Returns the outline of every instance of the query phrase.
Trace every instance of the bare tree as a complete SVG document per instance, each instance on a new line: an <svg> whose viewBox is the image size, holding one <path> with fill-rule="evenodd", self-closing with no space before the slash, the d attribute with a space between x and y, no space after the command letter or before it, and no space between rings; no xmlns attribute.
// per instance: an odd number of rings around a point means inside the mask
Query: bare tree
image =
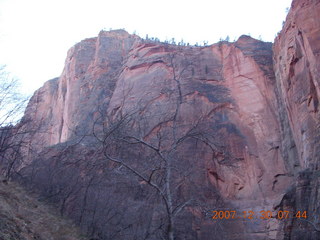
<svg viewBox="0 0 320 240"><path fill-rule="evenodd" d="M17 124L20 120L23 114L28 98L21 94L19 90L20 84L18 80L12 77L11 77L9 73L5 71L5 66L0 66L0 127Z"/></svg>
<svg viewBox="0 0 320 240"><path fill-rule="evenodd" d="M156 112L152 104L153 100L148 101L142 100L136 109L126 111L121 108L111 113L99 111L100 116L96 121L93 128L93 134L100 143L105 158L114 163L113 167L117 171L123 171L135 175L140 184L145 184L152 188L160 197L164 207L163 213L165 213L166 225L162 238L172 240L177 236L175 222L178 217L188 205L196 205L199 192L196 183L203 167L195 159L202 156L204 152L214 153L220 151L216 141L215 132L210 127L208 119L210 112L201 114L192 120L185 121L181 112L181 107L184 102L183 87L183 77L191 71L192 63L185 60L181 63L176 60L178 53L169 53L168 62L172 70L171 89L167 87L160 92L167 92L168 96L172 99L171 104L165 113L161 113L157 116L149 116L148 112L152 115ZM129 97L124 95L124 99Z"/></svg>
<svg viewBox="0 0 320 240"><path fill-rule="evenodd" d="M7 180L11 175L13 170L21 164L22 159L21 152L21 148L24 143L25 145L24 137L26 132L23 126L26 123L20 120L22 116L28 100L28 97L23 96L19 91L19 82L17 79L13 78L5 71L5 67L1 65L0 70L0 161L2 172Z"/></svg>
<svg viewBox="0 0 320 240"><path fill-rule="evenodd" d="M201 156L196 154L192 156L187 152L190 147L199 144L199 149L217 152L217 147L214 141L214 134L208 129L203 116L199 117L196 121L186 126L179 125L175 114L166 120L159 123L149 133L145 135L140 131L135 129L142 129L144 126L139 126L142 121L139 118L137 113L125 115L120 119L105 124L103 132L93 132L102 145L104 156L109 160L115 163L114 169L119 171L123 168L137 177L141 184L147 184L160 196L165 207L165 211L167 222L166 235L165 239L173 240L175 237L175 219L187 205L196 204L196 200L187 188L191 188L196 191L197 187L195 178L200 169L196 165L195 158ZM198 153L195 149L193 152Z"/></svg>
<svg viewBox="0 0 320 240"><path fill-rule="evenodd" d="M118 92L119 100L113 110L102 104L94 114L93 136L77 136L82 139L74 144L70 141L45 148L34 161L20 173L39 189L44 200L48 200L58 206L61 214L73 218L92 238L105 239L177 239L186 234L190 240L196 233L192 228L193 220L186 221L186 216L191 220L196 217L191 213L195 208L198 213L209 209L214 206L215 198L218 194L212 186L201 184L206 177L207 170L205 161L197 161L221 151L215 130L208 120L212 111L204 110L186 121L183 106L187 104L187 96L192 90L187 87L186 79L192 79L193 59L185 57L183 53L169 51L163 60L171 72L171 78L165 80L158 90L168 98L167 105L159 107L156 96L143 97L134 104L131 97L135 92L135 84L123 85L123 91Z"/></svg>
<svg viewBox="0 0 320 240"><path fill-rule="evenodd" d="M141 216L134 216L130 207L132 205L127 199L128 189L132 189L132 184L128 181L124 181L125 176L109 170L108 164L95 146L91 148L83 145L78 142L73 143L67 142L50 147L39 155L31 164L22 169L20 173L23 177L22 182L28 186L33 190L37 189L41 196L40 200L48 202L55 205L60 210L60 214L73 219L82 229L87 234L94 239L124 239L123 235L130 235L132 239L141 239L138 237L143 235L144 228L139 229L137 223L134 227L135 222L141 222L144 216L141 210ZM142 226L147 225L145 219ZM118 190L125 187L125 191Z"/></svg>

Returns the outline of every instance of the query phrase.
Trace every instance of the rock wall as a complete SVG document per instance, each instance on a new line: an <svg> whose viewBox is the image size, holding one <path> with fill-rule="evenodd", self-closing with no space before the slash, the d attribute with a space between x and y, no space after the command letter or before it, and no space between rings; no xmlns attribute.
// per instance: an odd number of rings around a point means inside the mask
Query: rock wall
<svg viewBox="0 0 320 240"><path fill-rule="evenodd" d="M147 42L121 31L101 32L98 38L84 40L69 51L65 68L59 80L51 80L35 93L26 111L26 117L41 122L46 130L41 136L42 147L63 142L92 128L96 112L101 108L107 108L111 116L120 111L125 112L146 105L153 105L150 111L149 128L144 130L146 135L155 126L168 111L174 111L176 104L175 98L181 98L181 116L186 123L194 121L199 114L218 117L221 125L229 125L235 128L233 133L225 140L229 155L239 160L246 170L251 172L251 179L243 179L243 188L246 196L250 196L257 180L265 178L265 188L272 192L273 176L285 174L282 158L277 152L280 139L278 132L280 128L277 119L277 104L274 91L275 81L272 66L272 57L271 44L258 41L243 35L235 44L224 42L207 47L183 47ZM225 196L236 197L237 192L225 192ZM228 181L227 185L234 184Z"/></svg>
<svg viewBox="0 0 320 240"><path fill-rule="evenodd" d="M178 131L183 134L184 126L193 125L201 116L215 132L215 153L211 154L204 153L199 155L193 147L179 151L186 152L185 159L195 156L194 163L200 168L196 182L205 193L206 188L216 189L232 210L243 211L259 211L272 208L274 203L287 187L292 176L286 168L279 148L280 136L280 127L277 117L277 103L275 95L276 84L272 67L272 45L244 36L234 43L223 42L207 47L192 47L171 45L146 41L122 31L101 32L97 38L85 40L78 44L69 51L64 71L59 79L51 80L35 93L27 108L25 118L33 120L32 124L40 124L42 132L32 137L31 149L36 152L41 152L44 147L65 142L77 137L89 134L101 111L105 111L108 118L138 110L143 115L141 133L143 137L151 139L159 133L159 124L166 121L169 116L175 116L180 126ZM241 233L226 230L225 237L232 239L243 237L244 228L250 228L246 237L263 238L267 233L268 221L257 220L254 224L240 220L229 223L220 223L231 229L242 228ZM198 239L203 239L211 232L210 227L215 222L202 219L196 226ZM190 208L189 212L197 212L196 209ZM211 200L207 199L208 205Z"/></svg>
<svg viewBox="0 0 320 240"><path fill-rule="evenodd" d="M320 33L320 21L318 16L320 5L319 1L294 1L282 31L275 40L274 49L275 70L279 94L286 107L285 111L288 117L294 140L298 151L299 165L303 168L314 167L318 150L315 147L316 136L320 133L318 132L319 114L319 96L320 92L319 83Z"/></svg>
<svg viewBox="0 0 320 240"><path fill-rule="evenodd" d="M320 124L319 119L320 19L318 15L320 11L319 0L294 0L282 31L276 39L274 45L256 40L248 36L242 36L234 43L222 42L206 47L179 46L144 40L121 30L106 32L102 31L97 38L87 39L79 43L69 50L64 69L60 78L49 81L33 95L26 111L25 119L31 119L33 125L39 125L41 130L30 139L29 161L46 147L67 142L77 138L89 135L102 112L106 113L105 120L134 111L139 111L144 128L139 129L141 136L150 141L161 132L160 123L168 122L168 116L173 116L179 123L180 134L200 119L205 120L215 134L215 149L213 154L202 153L193 163L201 168L196 184L200 186L200 191L205 192L207 188L217 190L229 210L246 211L254 211L256 219L249 221L242 219L220 223L225 230L224 239L301 239L302 233L309 232L305 239L314 239L319 236L316 228L319 223L318 186ZM190 206L187 211L192 214L192 239L207 239L212 232L212 226L217 226L217 222L200 217L197 206ZM308 211L312 217L308 220L293 219L279 220L275 219L261 220L258 216L261 210L271 211L275 214L282 209ZM186 158L196 154L196 145L182 151Z"/></svg>
<svg viewBox="0 0 320 240"><path fill-rule="evenodd" d="M68 140L72 135L85 133L76 127L81 127L82 130L92 127L93 113L97 106L103 106L109 102L115 87L117 79L123 66L123 62L137 37L130 35L123 30L109 32L101 32L98 38L86 39L77 44L68 51L64 69L60 78L49 81L41 88L35 92L28 105L25 115L25 119L32 119L35 125L41 125L41 133L32 141L38 141L34 145L34 151L40 151L43 147L56 144Z"/></svg>
<svg viewBox="0 0 320 240"><path fill-rule="evenodd" d="M279 234L279 238L283 237L286 239L315 239L319 238L319 196L318 194L319 184L320 136L320 121L319 108L320 80L319 76L320 62L320 20L319 16L320 8L320 1L294 0L282 30L275 39L274 50L274 66L277 84L277 95L280 107L280 112L282 143L285 164L289 166L293 175L297 175L297 180L293 182L292 187L283 198L282 207L295 211L307 211L308 215L308 219L301 219L297 218L286 222Z"/></svg>

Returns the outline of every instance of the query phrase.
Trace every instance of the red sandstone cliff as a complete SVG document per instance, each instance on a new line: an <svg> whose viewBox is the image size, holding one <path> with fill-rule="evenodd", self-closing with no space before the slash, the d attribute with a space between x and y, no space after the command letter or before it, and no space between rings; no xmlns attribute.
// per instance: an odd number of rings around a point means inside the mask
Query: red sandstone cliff
<svg viewBox="0 0 320 240"><path fill-rule="evenodd" d="M169 115L175 116L181 127L177 131L181 133L186 130L186 126L194 124L199 118L204 119L215 133L215 147L213 155L203 151L196 152L196 146L192 145L179 151L187 158L193 155L197 156L192 163L201 169L195 180L200 189L207 197L204 202L212 200L206 192L214 189L222 198L224 203L230 210L259 212L263 210L277 211L282 209L318 211L317 204L317 192L308 192L309 200L304 199L303 192L311 185L318 189L317 174L320 154L319 147L320 128L319 121L320 17L320 4L318 0L294 0L283 29L278 36L272 49L272 44L259 41L247 36L242 36L234 43L222 42L206 47L196 47L178 46L142 40L121 30L106 32L102 31L97 38L87 39L74 46L68 53L64 70L60 78L48 82L33 95L24 117L41 126L41 131L31 139L29 154L29 160L46 147L70 141L75 138L90 134L100 112L105 111L109 118L125 114L138 109L145 122L140 132L143 138L152 141L162 132L159 123L166 122ZM210 239L214 226L221 225L226 239L298 239L299 234L309 231L308 239L315 239L317 235L306 222L302 227L301 222L271 219L267 220L255 219L251 221L214 222L201 216L199 206L190 206L187 211L191 214L190 219L184 221L191 225L190 230L193 235L185 239ZM68 157L81 158L92 154L83 150L83 145L78 149L86 153L82 156L76 154ZM66 208L76 208L78 204L68 199ZM318 225L316 217L309 220ZM184 220L180 220L181 231ZM297 201L289 202L290 197ZM86 161L91 161L89 156Z"/></svg>
<svg viewBox="0 0 320 240"><path fill-rule="evenodd" d="M181 116L187 122L191 122L199 115L219 115L223 124L233 126L238 133L228 133L226 140L227 151L240 163L238 173L224 173L223 167L215 170L222 175L235 174L236 181L240 186L241 192L234 190L233 176L228 176L221 190L227 197L236 198L243 196L249 197L254 192L262 197L261 191L256 183L263 178L262 185L272 193L273 176L286 173L281 156L276 147L279 141L279 125L276 118L275 81L273 76L271 44L258 41L246 36L241 37L236 43L221 43L206 47L182 47L153 43L147 43L122 31L100 32L98 38L85 40L70 50L66 62L66 66L59 80L51 80L35 93L26 112L26 116L41 122L46 130L41 136L42 147L64 142L74 135L76 131L91 129L98 106L107 107L109 112L128 111L146 103L155 105L149 114L155 116L150 121L150 130L161 120L161 116L175 108L174 97L179 83L183 101L181 105ZM179 78L177 83L174 79L175 74Z"/></svg>
<svg viewBox="0 0 320 240"><path fill-rule="evenodd" d="M285 164L289 167L290 171L297 176L297 180L293 185L294 188L287 193L283 200L283 207L292 210L307 210L309 214L307 221L303 221L299 219L294 219L285 223L282 230L279 233L279 239L319 239L319 233L318 227L319 223L318 217L319 213L319 182L320 138L320 120L319 107L320 85L320 20L319 16L320 10L320 0L294 0L282 30L275 40L274 47L274 64L277 86L276 90L279 104L279 115L282 126L281 130L282 138L282 146Z"/></svg>
<svg viewBox="0 0 320 240"><path fill-rule="evenodd" d="M319 1L301 1L296 0L293 3L282 31L275 40L274 49L275 70L279 94L286 107L285 111L288 116L289 122L298 153L299 163L302 168L312 167L315 163L317 152L315 145L316 138L319 133L319 110L320 82L319 78L320 60L320 21L318 15L320 11L320 5Z"/></svg>
<svg viewBox="0 0 320 240"><path fill-rule="evenodd" d="M275 94L275 81L272 66L272 55L271 44L255 40L247 36L243 36L235 43L222 42L208 47L183 47L144 41L123 31L114 31L110 32L101 32L98 37L82 41L69 51L65 68L60 78L49 82L36 92L29 104L25 117L41 124L42 132L33 137L32 150L40 150L44 147L64 142L78 135L89 134L100 108L106 109L110 116L144 107L143 114L149 117L143 131L146 137L159 134L154 130L159 123L164 121L168 114L174 114L179 98L179 110L176 115L182 125L192 124L201 116L216 129L216 142L219 147L213 155L201 154L201 161L193 163L203 167L198 179L198 184L217 189L231 208L241 211L248 210L258 211L271 209L288 185L291 175L286 168L279 150L280 134L280 127L277 117L277 104ZM270 222L257 219L255 225L249 233L261 238L270 233L258 234L262 229L267 228ZM201 222L196 227L199 239L204 239L212 222ZM239 233L231 231L225 235L238 240ZM233 225L245 227L240 220ZM187 154L191 156L197 154L191 150Z"/></svg>

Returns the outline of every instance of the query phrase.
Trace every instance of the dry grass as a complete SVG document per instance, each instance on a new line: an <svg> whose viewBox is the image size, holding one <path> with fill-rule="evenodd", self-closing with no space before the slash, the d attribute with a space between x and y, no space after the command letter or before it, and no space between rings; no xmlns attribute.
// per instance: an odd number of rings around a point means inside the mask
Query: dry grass
<svg viewBox="0 0 320 240"><path fill-rule="evenodd" d="M0 240L69 240L85 240L86 238L80 235L78 230L72 223L72 222L62 218L55 213L53 208L48 206L43 203L38 201L21 187L16 184L11 182L7 184L0 182Z"/></svg>

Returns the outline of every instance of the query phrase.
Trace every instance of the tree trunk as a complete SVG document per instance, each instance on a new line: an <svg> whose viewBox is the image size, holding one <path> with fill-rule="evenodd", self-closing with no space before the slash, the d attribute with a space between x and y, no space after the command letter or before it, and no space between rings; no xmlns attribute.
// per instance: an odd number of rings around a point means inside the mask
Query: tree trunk
<svg viewBox="0 0 320 240"><path fill-rule="evenodd" d="M172 217L174 216L171 216L173 215L169 216L169 220L168 231L168 240L174 240L174 228L173 219Z"/></svg>

